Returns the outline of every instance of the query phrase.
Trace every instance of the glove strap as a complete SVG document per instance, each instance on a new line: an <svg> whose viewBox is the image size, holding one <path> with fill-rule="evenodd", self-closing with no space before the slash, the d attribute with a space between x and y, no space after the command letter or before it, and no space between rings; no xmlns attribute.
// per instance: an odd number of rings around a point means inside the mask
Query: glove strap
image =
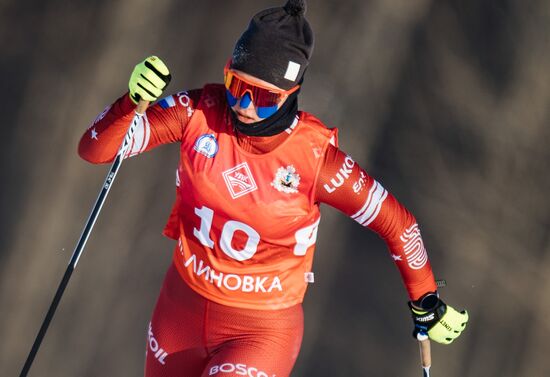
<svg viewBox="0 0 550 377"><path fill-rule="evenodd" d="M440 302L439 296L437 292L428 292L421 297L417 300L411 303L412 307L410 308L420 309L423 311L433 311L437 307Z"/></svg>

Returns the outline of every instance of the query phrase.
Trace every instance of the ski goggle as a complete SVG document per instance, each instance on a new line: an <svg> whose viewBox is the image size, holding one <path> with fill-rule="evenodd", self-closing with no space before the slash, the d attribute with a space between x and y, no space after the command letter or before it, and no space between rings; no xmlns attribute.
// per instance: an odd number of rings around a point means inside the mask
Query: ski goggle
<svg viewBox="0 0 550 377"><path fill-rule="evenodd" d="M289 95L296 91L301 86L297 85L289 90L277 90L260 85L249 81L240 76L229 68L230 60L224 68L224 81L228 102L231 107L235 105L240 98L242 108L248 107L250 100L254 105L258 116L262 118L266 118L276 112L279 104L284 97Z"/></svg>

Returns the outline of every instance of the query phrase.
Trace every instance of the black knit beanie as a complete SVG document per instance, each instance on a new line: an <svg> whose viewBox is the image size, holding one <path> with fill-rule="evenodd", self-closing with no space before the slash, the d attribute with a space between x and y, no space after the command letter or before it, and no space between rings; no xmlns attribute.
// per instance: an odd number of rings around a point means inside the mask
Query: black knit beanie
<svg viewBox="0 0 550 377"><path fill-rule="evenodd" d="M237 42L233 51L231 68L239 70L268 82L281 88L287 90L295 86L301 81L311 56L314 44L314 38L312 30L305 17L306 7L305 0L288 0L284 6L266 9L258 13L252 18L248 27Z"/></svg>

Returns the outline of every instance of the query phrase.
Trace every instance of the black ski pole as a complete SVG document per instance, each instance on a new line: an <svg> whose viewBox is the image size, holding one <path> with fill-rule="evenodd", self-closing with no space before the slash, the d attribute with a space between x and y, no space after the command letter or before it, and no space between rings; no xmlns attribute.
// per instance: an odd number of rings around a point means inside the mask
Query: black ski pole
<svg viewBox="0 0 550 377"><path fill-rule="evenodd" d="M20 377L26 377L28 373L59 303L71 276L83 251L90 234L99 214L124 158L124 156L132 140L134 133L139 122L143 117L149 103L145 101L139 101L136 112L113 163L87 221L66 270L43 322L20 374Z"/></svg>

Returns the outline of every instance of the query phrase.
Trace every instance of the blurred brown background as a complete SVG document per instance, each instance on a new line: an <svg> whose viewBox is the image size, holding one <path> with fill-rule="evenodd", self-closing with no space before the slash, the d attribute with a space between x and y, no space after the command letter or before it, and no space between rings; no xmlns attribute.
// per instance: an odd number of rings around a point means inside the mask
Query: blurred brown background
<svg viewBox="0 0 550 377"><path fill-rule="evenodd" d="M436 275L449 281L441 294L451 305L470 310L471 321L464 335L451 346L433 345L433 376L465 376L534 377L550 375L550 199L550 178L547 169L550 159L550 3L546 0L354 0L335 2L310 0L307 15L316 34L316 47L301 98L301 107L340 129L340 145L412 210L420 223ZM179 0L13 1L0 1L1 148L0 245L0 376L18 376L109 167L85 164L75 153L79 137L99 112L125 91L132 66L152 53L163 58L174 74L168 93L222 79L222 68L253 13L283 1L185 1ZM172 242L159 234L172 204L178 148L172 144L124 163L33 366L30 376L142 376L147 323L172 252ZM337 211L324 207L315 261L316 283L311 286L305 300L306 320L305 340L293 376L419 376L418 347L412 338L405 291L383 241Z"/></svg>

